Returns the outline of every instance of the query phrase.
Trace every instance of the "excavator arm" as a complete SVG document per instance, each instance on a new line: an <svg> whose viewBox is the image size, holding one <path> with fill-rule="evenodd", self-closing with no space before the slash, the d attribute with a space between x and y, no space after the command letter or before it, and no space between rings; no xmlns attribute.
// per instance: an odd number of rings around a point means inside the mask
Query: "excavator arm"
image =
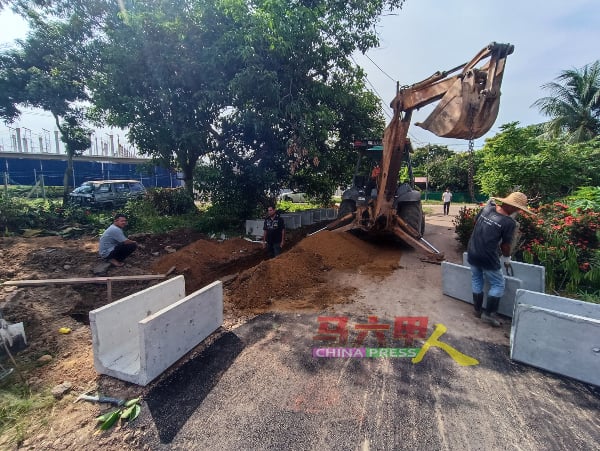
<svg viewBox="0 0 600 451"><path fill-rule="evenodd" d="M353 226L375 234L392 233L416 249L425 253L430 261L441 261L444 256L423 238L420 230L415 229L422 224L421 218L422 212L419 195L398 190L398 177L403 159L410 146L407 136L413 111L435 102L439 102L426 120L417 125L441 137L472 139L480 137L490 129L498 114L501 85L507 56L513 53L514 47L509 44L492 43L483 49L470 61L445 72L438 72L418 83L399 89L391 104L393 116L384 133L383 142L383 152L377 184L378 188L376 200L361 204L347 203L339 219L326 228L332 230L352 221ZM413 204L418 204L416 211ZM348 210L354 204L354 209Z"/></svg>
<svg viewBox="0 0 600 451"><path fill-rule="evenodd" d="M392 206L398 183L398 177L406 146L412 111L437 101L439 103L425 121L415 124L441 137L475 139L489 131L498 114L501 84L507 56L513 53L514 47L509 44L492 43L477 54L471 61L444 72L438 72L423 81L400 89L391 104L393 116L384 133L379 189L373 217L377 228L389 229L398 226ZM475 67L484 60L488 60L479 68Z"/></svg>

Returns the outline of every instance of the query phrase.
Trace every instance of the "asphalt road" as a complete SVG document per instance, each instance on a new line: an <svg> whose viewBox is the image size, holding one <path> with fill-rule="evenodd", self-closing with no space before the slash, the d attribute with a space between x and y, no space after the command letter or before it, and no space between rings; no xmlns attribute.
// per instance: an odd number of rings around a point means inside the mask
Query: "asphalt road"
<svg viewBox="0 0 600 451"><path fill-rule="evenodd" d="M478 340L449 330L438 339L466 355L479 360L478 366L460 366L443 348L431 347L418 364L408 358L313 358L312 349L326 344L314 339L319 325L316 315L267 314L258 317L231 332L219 333L176 371L163 377L145 397L145 405L137 426L144 429L144 444L151 449L164 450L513 450L600 450L600 389L511 361L508 346ZM367 323L366 317L348 319L354 323ZM434 331L430 323L428 337ZM347 346L352 345L352 335Z"/></svg>

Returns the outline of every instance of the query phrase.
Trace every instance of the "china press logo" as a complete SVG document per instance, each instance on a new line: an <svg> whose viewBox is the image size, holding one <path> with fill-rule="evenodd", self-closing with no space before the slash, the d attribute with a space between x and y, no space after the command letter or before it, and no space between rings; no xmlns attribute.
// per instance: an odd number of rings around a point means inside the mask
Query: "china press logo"
<svg viewBox="0 0 600 451"><path fill-rule="evenodd" d="M427 336L428 317L395 317L393 325L384 322L380 322L378 316L369 316L366 323L355 323L351 328L348 324L348 317L337 317L321 316L317 318L318 324L318 334L313 336L313 341L325 342L331 346L313 347L312 352L313 358L410 358L413 364L419 363L431 347L436 347L444 351L456 362L462 366L478 365L479 361L462 353L450 345L439 339L448 329L442 324L436 324L432 334ZM378 348L364 346L365 341L370 334L376 339ZM391 331L391 339L402 343L404 347L388 347L387 338ZM349 326L356 336L352 342L353 346L349 346ZM413 346L416 340L424 342L420 347Z"/></svg>

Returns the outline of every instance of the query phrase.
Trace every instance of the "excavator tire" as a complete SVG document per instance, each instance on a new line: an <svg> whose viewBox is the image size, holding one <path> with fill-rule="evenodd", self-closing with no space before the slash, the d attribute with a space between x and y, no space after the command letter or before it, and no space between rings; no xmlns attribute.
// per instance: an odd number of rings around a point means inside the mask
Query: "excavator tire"
<svg viewBox="0 0 600 451"><path fill-rule="evenodd" d="M416 202L402 202L398 204L397 215L405 221L405 222L422 235L424 234L425 226L425 220L422 208L422 205L420 201Z"/></svg>

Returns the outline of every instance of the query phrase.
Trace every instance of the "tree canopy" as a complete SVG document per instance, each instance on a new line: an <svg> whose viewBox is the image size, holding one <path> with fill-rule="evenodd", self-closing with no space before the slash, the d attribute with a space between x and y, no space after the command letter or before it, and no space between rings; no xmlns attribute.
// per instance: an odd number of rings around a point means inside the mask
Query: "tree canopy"
<svg viewBox="0 0 600 451"><path fill-rule="evenodd" d="M261 199L256 193L268 193L285 183L301 185L309 191L324 193L347 175L346 159L351 148L349 144L355 136L380 135L383 127L378 100L365 89L363 72L352 62L353 51L365 51L377 44L376 24L382 11L402 7L403 0L360 0L350 3L334 0L288 1L281 0L221 1L160 0L108 2L48 0L15 0L10 3L31 21L41 24L58 23L63 25L62 36L54 37L47 42L62 41L76 22L88 32L80 35L81 48L90 51L88 58L77 65L87 78L72 77L94 105L94 118L110 125L128 128L130 140L143 152L183 171L187 188L191 191L195 164L206 155L228 180L223 182L251 202ZM29 92L21 86L19 102L37 106ZM72 61L71 56L57 57L60 63ZM15 113L8 107L2 110L5 116ZM62 96L65 103L73 102L69 96ZM230 191L223 198L231 199Z"/></svg>
<svg viewBox="0 0 600 451"><path fill-rule="evenodd" d="M44 21L38 16L32 13L30 17L31 29L25 40L19 42L19 46L0 54L0 116L7 122L11 122L21 115L21 105L41 108L50 112L54 118L56 126L66 147L68 163L64 178L64 188L63 199L66 203L69 191L73 156L90 147L89 131L83 125L84 118L82 113L83 103L89 99L86 87L86 81L90 74L87 59L94 53L85 45L87 30L74 16L62 21L52 20Z"/></svg>
<svg viewBox="0 0 600 451"><path fill-rule="evenodd" d="M542 88L549 91L551 95L537 100L533 105L538 107L542 113L550 117L550 121L546 124L549 136L557 137L564 133L569 142L582 142L592 139L600 134L600 60L579 69L564 70L554 81L543 85Z"/></svg>
<svg viewBox="0 0 600 451"><path fill-rule="evenodd" d="M489 195L504 195L516 189L523 191L535 202L546 201L569 194L579 186L600 185L600 139L595 139L584 143L570 144L558 139L547 140L540 136L539 126L518 127L518 123L510 123L502 126L499 134L487 140L481 152L482 161L476 176L480 183L483 192Z"/></svg>

